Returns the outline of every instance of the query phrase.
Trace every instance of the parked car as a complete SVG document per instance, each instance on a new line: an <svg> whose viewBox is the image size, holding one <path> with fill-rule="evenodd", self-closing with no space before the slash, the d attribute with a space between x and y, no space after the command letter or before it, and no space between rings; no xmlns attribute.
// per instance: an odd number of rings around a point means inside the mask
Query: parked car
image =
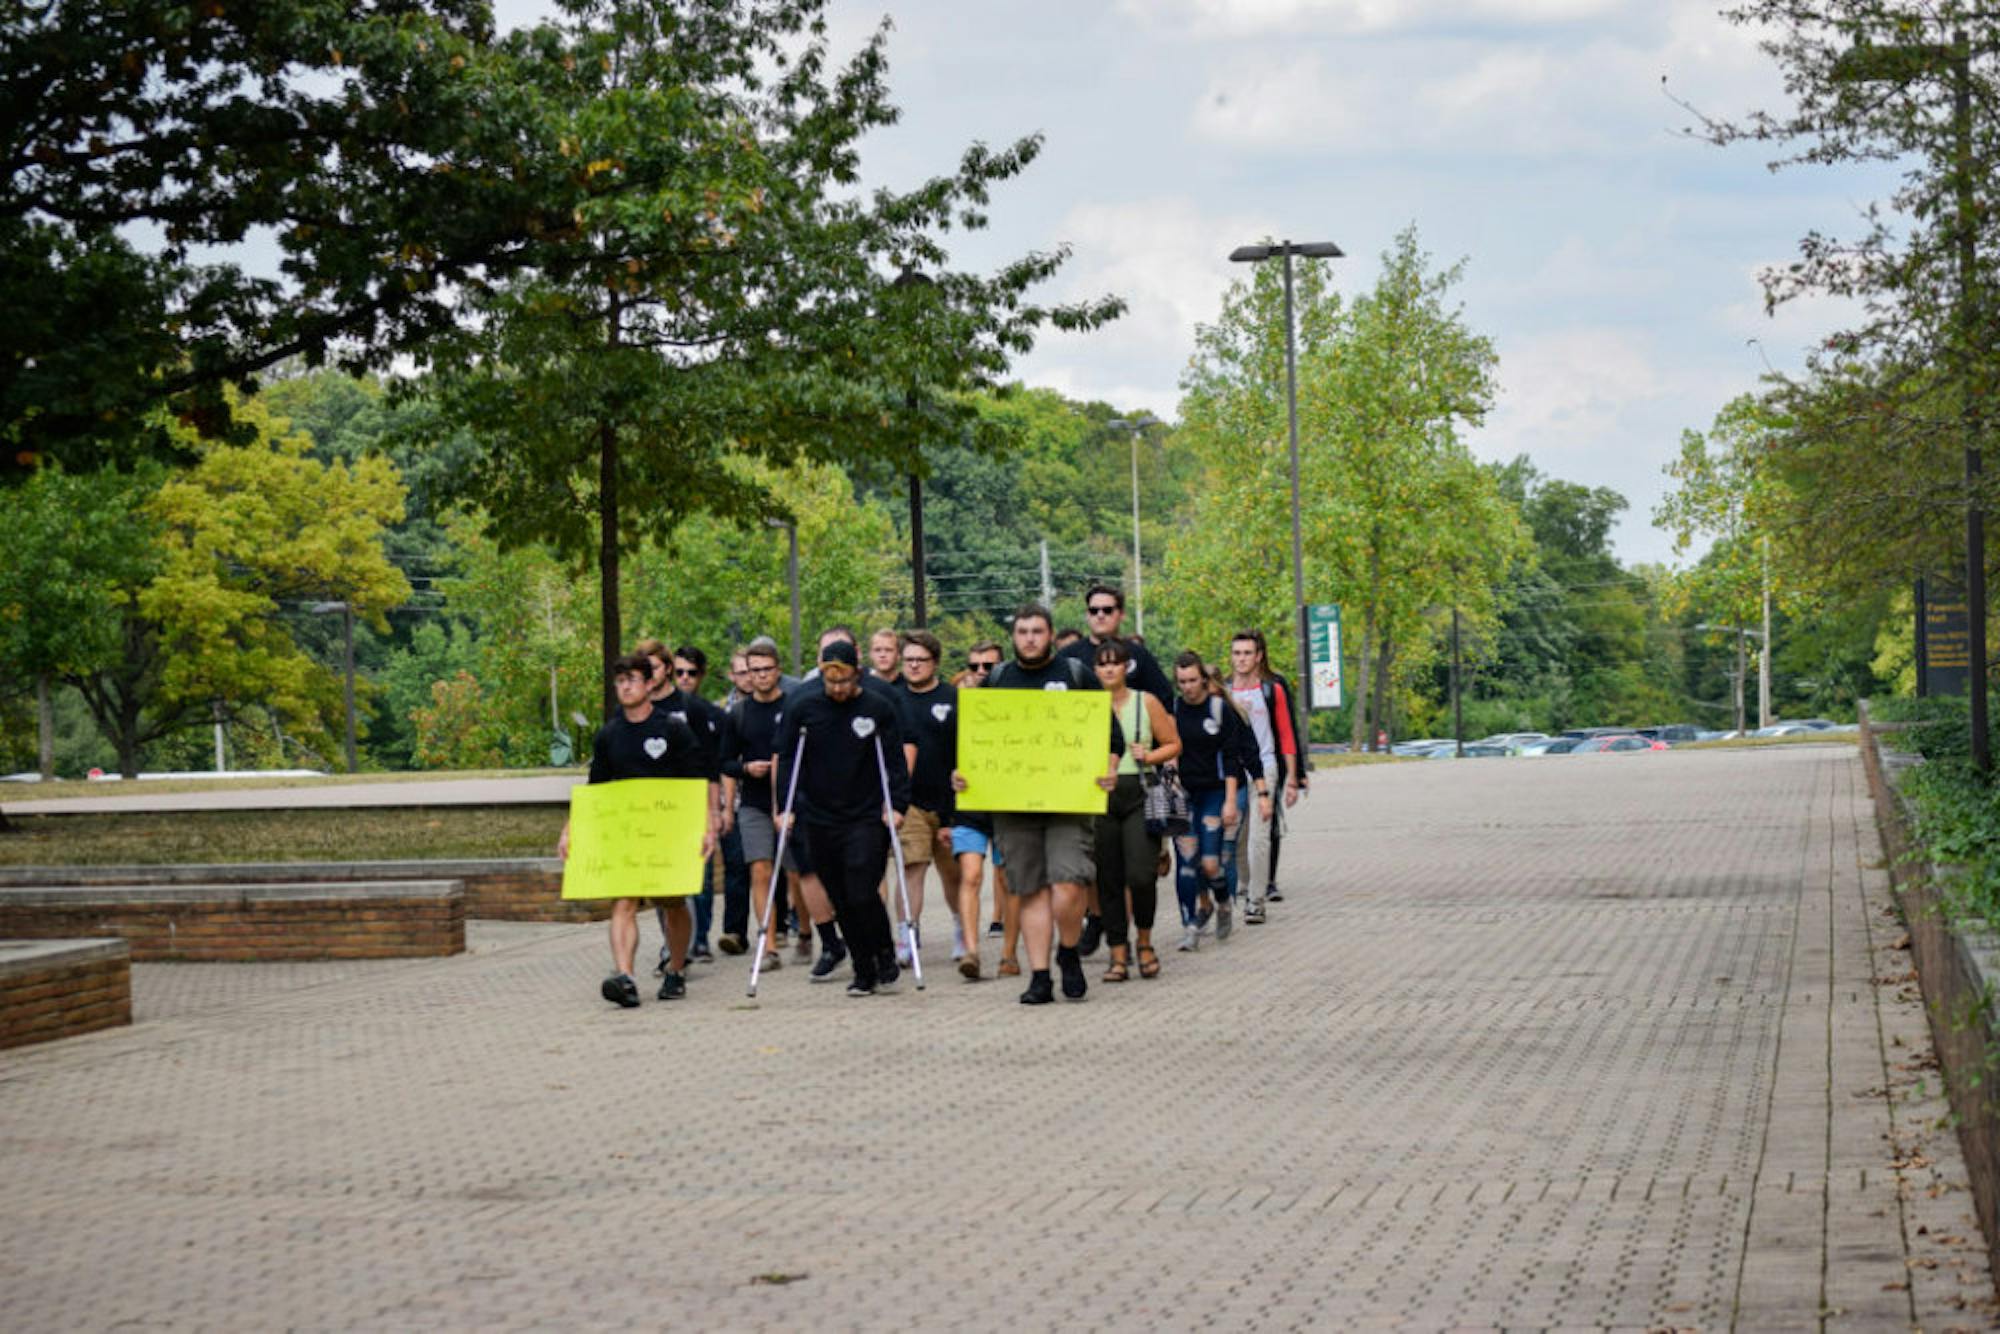
<svg viewBox="0 0 2000 1334"><path fill-rule="evenodd" d="M1523 756L1561 755L1570 753L1578 743L1578 738L1565 737L1546 738L1545 740L1525 744L1516 753Z"/></svg>
<svg viewBox="0 0 2000 1334"><path fill-rule="evenodd" d="M1625 727L1599 726L1568 729L1561 734L1565 737L1579 740L1612 735L1634 735L1632 728Z"/></svg>
<svg viewBox="0 0 2000 1334"><path fill-rule="evenodd" d="M1466 742L1463 748L1463 756L1469 758L1506 757L1512 752L1506 747L1483 742ZM1430 759L1448 759L1458 757L1459 749L1455 742L1447 741L1430 749L1424 756Z"/></svg>
<svg viewBox="0 0 2000 1334"><path fill-rule="evenodd" d="M1664 741L1671 744L1698 740L1701 735L1698 728L1690 724L1661 724L1653 726L1632 729L1634 734Z"/></svg>
<svg viewBox="0 0 2000 1334"><path fill-rule="evenodd" d="M1664 750L1670 749L1669 743L1655 739L1643 737L1633 733L1603 735L1579 740L1571 754L1577 754Z"/></svg>
<svg viewBox="0 0 2000 1334"><path fill-rule="evenodd" d="M1755 738L1771 738L1814 733L1819 730L1803 723L1793 722L1779 722L1763 727L1759 727L1748 734Z"/></svg>
<svg viewBox="0 0 2000 1334"><path fill-rule="evenodd" d="M1421 738L1394 743L1390 747L1391 755L1422 757L1428 754L1430 750L1438 746L1455 744L1451 738Z"/></svg>

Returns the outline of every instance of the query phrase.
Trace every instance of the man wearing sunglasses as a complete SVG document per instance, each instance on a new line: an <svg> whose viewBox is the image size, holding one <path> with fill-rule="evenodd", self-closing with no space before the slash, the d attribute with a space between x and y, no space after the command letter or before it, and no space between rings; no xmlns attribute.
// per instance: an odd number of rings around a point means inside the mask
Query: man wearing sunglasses
<svg viewBox="0 0 2000 1334"><path fill-rule="evenodd" d="M681 689L681 681L688 680L697 688L706 663L705 654L694 648L670 651L658 638L642 639L633 650L650 660L654 670L649 697L654 709L687 726L699 742L711 797L710 825L721 831L721 712L700 698L695 689ZM712 861L705 864L703 887L695 902L696 933L688 958L714 961L706 940L712 920ZM682 652L691 652L695 658L684 660L680 670L692 673L691 678L676 675L676 660ZM663 934L667 926L663 905L656 905ZM665 946L656 975L668 971Z"/></svg>
<svg viewBox="0 0 2000 1334"><path fill-rule="evenodd" d="M1087 635L1059 651L1058 657L1073 658L1094 672L1096 648L1109 640L1118 639L1125 644L1131 656L1127 666L1128 682L1132 687L1154 695L1163 705L1171 703L1175 693L1172 684L1145 646L1122 635L1125 607L1122 591L1100 582L1092 586L1086 595Z"/></svg>

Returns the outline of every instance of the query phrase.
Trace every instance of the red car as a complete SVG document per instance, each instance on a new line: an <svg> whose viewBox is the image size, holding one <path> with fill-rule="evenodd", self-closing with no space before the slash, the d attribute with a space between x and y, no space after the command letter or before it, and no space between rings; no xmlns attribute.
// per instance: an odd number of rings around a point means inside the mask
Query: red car
<svg viewBox="0 0 2000 1334"><path fill-rule="evenodd" d="M1667 742L1631 734L1618 734L1594 737L1579 741L1569 753L1576 754L1658 750L1663 751L1671 748Z"/></svg>

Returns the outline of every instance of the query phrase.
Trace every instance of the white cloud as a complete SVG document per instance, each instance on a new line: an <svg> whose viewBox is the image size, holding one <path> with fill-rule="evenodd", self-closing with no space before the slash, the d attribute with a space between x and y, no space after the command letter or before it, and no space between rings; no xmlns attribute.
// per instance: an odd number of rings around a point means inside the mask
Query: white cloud
<svg viewBox="0 0 2000 1334"><path fill-rule="evenodd" d="M1620 0L1120 0L1120 11L1153 31L1180 32L1196 37L1276 36L1280 37L1333 36L1427 28L1458 24L1526 26L1569 22L1614 13L1624 6Z"/></svg>
<svg viewBox="0 0 2000 1334"><path fill-rule="evenodd" d="M1535 28L1519 23L1479 36L1399 33L1373 39L1301 44L1264 33L1258 40L1219 44L1210 60L1207 83L1190 113L1190 130L1198 140L1231 147L1359 157L1425 152L1536 157L1624 156L1696 121L1663 90L1709 114L1725 116L1774 102L1778 84L1767 59L1756 50L1754 33L1722 22L1708 4L1683 2L1630 29Z"/></svg>
<svg viewBox="0 0 2000 1334"><path fill-rule="evenodd" d="M1502 460L1524 452L1558 473L1606 450L1629 450L1632 444L1620 431L1620 419L1636 405L1661 397L1668 385L1660 369L1661 354L1649 341L1619 328L1576 327L1502 343L1499 376L1502 388L1497 407L1471 441L1477 454Z"/></svg>

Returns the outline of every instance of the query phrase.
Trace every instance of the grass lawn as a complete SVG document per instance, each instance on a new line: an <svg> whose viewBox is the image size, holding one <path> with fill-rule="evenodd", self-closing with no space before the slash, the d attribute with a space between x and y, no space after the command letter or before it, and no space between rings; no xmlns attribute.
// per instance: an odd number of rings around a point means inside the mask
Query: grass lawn
<svg viewBox="0 0 2000 1334"><path fill-rule="evenodd" d="M9 817L14 832L0 835L0 865L91 865L551 857L567 812L561 805L325 810L180 812Z"/></svg>
<svg viewBox="0 0 2000 1334"><path fill-rule="evenodd" d="M1673 744L1673 750L1751 748L1808 744L1858 744L1859 732L1826 733L1822 732L1760 738L1748 737Z"/></svg>

